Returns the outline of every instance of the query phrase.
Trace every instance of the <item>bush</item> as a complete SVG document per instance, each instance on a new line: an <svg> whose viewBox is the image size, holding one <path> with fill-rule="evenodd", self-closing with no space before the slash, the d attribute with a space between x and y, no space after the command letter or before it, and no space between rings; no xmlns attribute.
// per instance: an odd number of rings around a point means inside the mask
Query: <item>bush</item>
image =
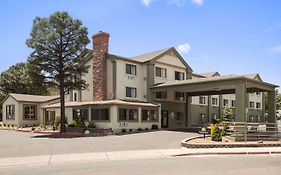
<svg viewBox="0 0 281 175"><path fill-rule="evenodd" d="M96 124L95 126L94 122L90 122L88 126L88 128L96 128Z"/></svg>
<svg viewBox="0 0 281 175"><path fill-rule="evenodd" d="M220 124L222 127L223 125L222 136L226 136L229 131L229 127L227 122L226 121L222 121Z"/></svg>
<svg viewBox="0 0 281 175"><path fill-rule="evenodd" d="M76 120L72 120L70 124L68 124L68 127L77 127L78 125Z"/></svg>
<svg viewBox="0 0 281 175"><path fill-rule="evenodd" d="M3 124L4 127L6 127L6 124Z"/></svg>
<svg viewBox="0 0 281 175"><path fill-rule="evenodd" d="M148 129L146 126L145 130L147 131Z"/></svg>
<svg viewBox="0 0 281 175"><path fill-rule="evenodd" d="M35 129L35 127L32 127L31 130L34 131Z"/></svg>
<svg viewBox="0 0 281 175"><path fill-rule="evenodd" d="M212 141L222 141L222 135L223 131L220 129L219 128L218 124L211 124L211 137Z"/></svg>
<svg viewBox="0 0 281 175"><path fill-rule="evenodd" d="M143 129L142 128L138 128L137 131L142 131Z"/></svg>
<svg viewBox="0 0 281 175"><path fill-rule="evenodd" d="M124 127L121 131L122 133L126 133L126 129Z"/></svg>
<svg viewBox="0 0 281 175"><path fill-rule="evenodd" d="M40 127L42 129L46 129L46 126L44 124L40 124L39 128Z"/></svg>
<svg viewBox="0 0 281 175"><path fill-rule="evenodd" d="M151 126L152 131L153 130L157 130L158 129L158 125L154 124Z"/></svg>
<svg viewBox="0 0 281 175"><path fill-rule="evenodd" d="M130 129L129 128L129 132L132 132L134 130Z"/></svg>
<svg viewBox="0 0 281 175"><path fill-rule="evenodd" d="M55 117L54 126L57 127L61 124L61 120L60 117Z"/></svg>

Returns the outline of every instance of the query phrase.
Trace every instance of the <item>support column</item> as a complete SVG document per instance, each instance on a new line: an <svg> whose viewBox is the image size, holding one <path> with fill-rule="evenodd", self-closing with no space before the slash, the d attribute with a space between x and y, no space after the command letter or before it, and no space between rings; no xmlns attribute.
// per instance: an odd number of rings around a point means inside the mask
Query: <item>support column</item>
<svg viewBox="0 0 281 175"><path fill-rule="evenodd" d="M246 109L248 106L247 97L248 93L247 95L246 83L244 82L236 85L235 89L236 105L236 117L235 121L238 122L246 122Z"/></svg>
<svg viewBox="0 0 281 175"><path fill-rule="evenodd" d="M208 117L208 122L211 122L212 120L212 103L211 105L212 101L212 96L210 96L212 95L208 96L208 115L207 113Z"/></svg>
<svg viewBox="0 0 281 175"><path fill-rule="evenodd" d="M186 94L186 108L185 112L186 110L185 114L186 112L185 126L187 127L191 127L191 107L192 97L188 95L190 94L186 93L185 96Z"/></svg>
<svg viewBox="0 0 281 175"><path fill-rule="evenodd" d="M272 90L268 92L268 114L267 121L270 123L276 123L276 92L274 87Z"/></svg>
<svg viewBox="0 0 281 175"><path fill-rule="evenodd" d="M223 95L219 95L219 114L218 118L220 118L221 119L223 115Z"/></svg>
<svg viewBox="0 0 281 175"><path fill-rule="evenodd" d="M261 105L262 110L262 114L261 119L262 122L265 122L265 93L263 92L261 93L262 97L262 105L261 103L262 107Z"/></svg>

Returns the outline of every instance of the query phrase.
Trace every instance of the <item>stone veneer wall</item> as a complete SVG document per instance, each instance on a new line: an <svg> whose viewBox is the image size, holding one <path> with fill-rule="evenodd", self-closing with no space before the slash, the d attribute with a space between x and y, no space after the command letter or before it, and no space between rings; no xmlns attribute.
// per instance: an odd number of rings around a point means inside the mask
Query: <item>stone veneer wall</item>
<svg viewBox="0 0 281 175"><path fill-rule="evenodd" d="M100 31L92 37L93 41L93 100L96 101L102 101L107 99L107 59L106 59L108 52L109 36L111 36L107 33L103 32Z"/></svg>

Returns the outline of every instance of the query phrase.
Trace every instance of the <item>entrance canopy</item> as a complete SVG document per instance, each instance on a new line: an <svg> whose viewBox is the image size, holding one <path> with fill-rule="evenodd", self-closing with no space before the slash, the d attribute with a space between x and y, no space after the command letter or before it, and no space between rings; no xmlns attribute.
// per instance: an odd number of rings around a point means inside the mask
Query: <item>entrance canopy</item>
<svg viewBox="0 0 281 175"><path fill-rule="evenodd" d="M246 89L247 89L247 93L258 92L271 91L277 87L279 86L277 85L276 85L253 79L244 76L228 75L226 76L219 76L207 78L199 78L180 81L174 81L156 85L152 87L153 92L154 91L168 91L170 90L182 92L186 92L190 95L188 96L209 95L230 94L234 94L237 87L237 85L244 84Z"/></svg>
<svg viewBox="0 0 281 175"><path fill-rule="evenodd" d="M187 105L190 105L190 100L187 99L191 96L208 95L233 94L237 95L236 96L236 121L245 122L246 120L248 104L248 93L259 92L268 92L268 118L269 122L276 122L275 118L276 112L276 95L275 88L279 86L265 82L257 80L245 76L229 75L226 76L220 76L205 78L200 78L178 81L167 82L162 84L155 85L151 88L153 92L162 91L170 91L185 92L187 97L186 96L186 101Z"/></svg>

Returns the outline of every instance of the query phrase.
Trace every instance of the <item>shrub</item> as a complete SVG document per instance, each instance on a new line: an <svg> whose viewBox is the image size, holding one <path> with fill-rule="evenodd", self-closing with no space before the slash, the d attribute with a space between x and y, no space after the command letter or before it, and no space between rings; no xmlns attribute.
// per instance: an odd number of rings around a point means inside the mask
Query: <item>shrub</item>
<svg viewBox="0 0 281 175"><path fill-rule="evenodd" d="M220 124L222 127L223 125L222 136L226 136L229 131L229 127L227 122L226 121L222 121Z"/></svg>
<svg viewBox="0 0 281 175"><path fill-rule="evenodd" d="M35 129L35 127L32 127L31 130L34 131Z"/></svg>
<svg viewBox="0 0 281 175"><path fill-rule="evenodd" d="M55 117L54 126L57 127L61 124L61 120L60 117Z"/></svg>
<svg viewBox="0 0 281 175"><path fill-rule="evenodd" d="M47 127L43 124L39 124L41 125L39 126L41 129L45 129Z"/></svg>
<svg viewBox="0 0 281 175"><path fill-rule="evenodd" d="M120 131L123 133L127 132L126 131L126 129L124 128Z"/></svg>
<svg viewBox="0 0 281 175"><path fill-rule="evenodd" d="M129 132L132 132L134 130L130 129L129 128Z"/></svg>
<svg viewBox="0 0 281 175"><path fill-rule="evenodd" d="M211 124L211 139L214 141L222 141L222 132L224 132L220 129L219 128L218 124Z"/></svg>
<svg viewBox="0 0 281 175"><path fill-rule="evenodd" d="M152 131L153 130L157 130L158 129L158 125L154 124L151 126Z"/></svg>
<svg viewBox="0 0 281 175"><path fill-rule="evenodd" d="M138 128L137 131L142 131L143 129L142 128Z"/></svg>
<svg viewBox="0 0 281 175"><path fill-rule="evenodd" d="M146 126L145 130L147 131L148 129Z"/></svg>
<svg viewBox="0 0 281 175"><path fill-rule="evenodd" d="M76 120L72 120L70 124L68 124L68 127L77 127L78 125Z"/></svg>
<svg viewBox="0 0 281 175"><path fill-rule="evenodd" d="M4 127L6 127L6 124L3 124Z"/></svg>
<svg viewBox="0 0 281 175"><path fill-rule="evenodd" d="M96 124L95 126L94 122L90 122L88 126L88 128L96 128Z"/></svg>

